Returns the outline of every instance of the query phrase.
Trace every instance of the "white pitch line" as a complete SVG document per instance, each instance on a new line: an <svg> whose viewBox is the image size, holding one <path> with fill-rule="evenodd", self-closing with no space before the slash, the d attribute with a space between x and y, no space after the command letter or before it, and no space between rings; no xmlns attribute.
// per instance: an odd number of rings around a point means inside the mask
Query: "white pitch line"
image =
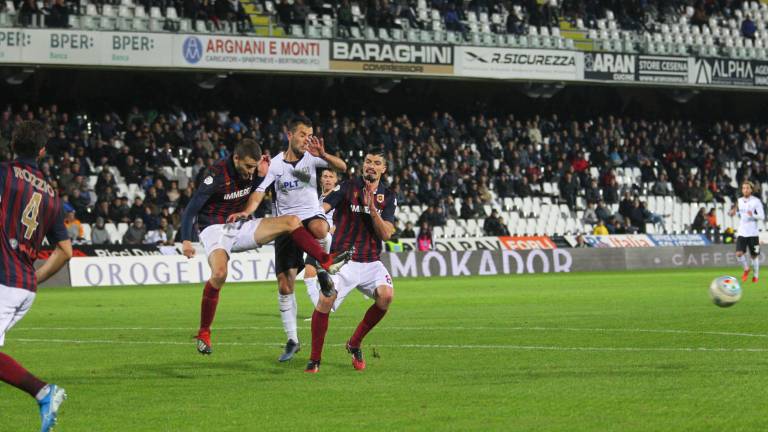
<svg viewBox="0 0 768 432"><path fill-rule="evenodd" d="M478 349L495 350L546 351L610 352L725 352L729 353L748 352L761 353L768 352L767 348L722 348L700 347L580 347L554 346L506 345L475 345L453 344L375 344L376 348L402 348L425 349L443 349L474 350ZM122 345L130 345L193 346L193 342L169 341L144 341L92 340L46 339L13 339L13 341L25 343L48 343ZM255 343L233 342L218 342L216 346L282 346L282 343ZM340 347L346 344L327 344L328 346Z"/></svg>
<svg viewBox="0 0 768 432"><path fill-rule="evenodd" d="M667 329L614 328L586 328L564 327L542 327L538 326L528 327L505 327L463 326L429 327L383 326L376 331L390 330L395 331L557 331L595 333L609 333L613 332L626 333L683 334L697 335L730 336L760 338L768 338L768 334L754 333L693 330ZM14 328L14 332L23 331L186 331L195 332L196 328L174 327L21 327ZM238 330L283 330L283 327L273 326L236 326L232 327L214 327L215 330L223 331ZM356 327L341 326L333 328L342 329L355 329ZM307 330L311 327L298 327L300 329Z"/></svg>

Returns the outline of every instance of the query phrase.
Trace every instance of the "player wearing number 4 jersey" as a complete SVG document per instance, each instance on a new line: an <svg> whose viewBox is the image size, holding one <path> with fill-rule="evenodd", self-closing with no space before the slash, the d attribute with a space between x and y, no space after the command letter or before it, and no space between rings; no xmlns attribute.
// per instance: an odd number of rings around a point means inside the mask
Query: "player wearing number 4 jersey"
<svg viewBox="0 0 768 432"><path fill-rule="evenodd" d="M318 373L320 365L322 351L331 309L337 309L347 294L356 288L376 301L368 310L346 345L347 351L351 354L353 367L362 371L366 366L361 348L363 339L385 315L392 301L394 292L392 278L380 260L382 241L388 240L394 232L394 218L397 202L394 194L379 182L386 168L383 152L378 149L370 149L365 156L362 177L355 177L345 182L324 200L324 210L335 209L334 222L336 229L331 250L346 250L354 246L351 262L332 277L336 292L323 292L312 316L312 352L305 371L309 373Z"/></svg>
<svg viewBox="0 0 768 432"><path fill-rule="evenodd" d="M200 327L196 338L198 353L212 354L211 328L219 298L219 293L226 280L230 253L256 248L273 240L281 235L289 235L298 246L319 261L324 269L334 271L346 261L346 254L327 254L295 215L261 219L238 219L230 223L226 223L227 216L240 211L244 208L252 191L261 181L256 172L263 176L268 171L269 161L267 157L262 157L260 146L252 139L243 139L235 148L234 153L230 158L218 162L208 169L201 183L183 213L181 230L183 254L189 258L195 257L195 250L191 243L195 221L200 231L199 237L205 251L211 270L211 276L205 285L201 305Z"/></svg>
<svg viewBox="0 0 768 432"><path fill-rule="evenodd" d="M64 226L61 203L51 185L46 182L36 163L36 159L44 154L48 135L44 125L36 121L21 122L15 129L12 138L12 147L18 158L8 163L0 163L0 216L0 339L0 347L3 346L5 335L29 310L36 296L37 284L44 281L56 273L72 257L72 246ZM47 432L54 426L60 406L66 397L64 389L54 384L45 383L30 373L7 354L0 352L0 380L25 391L37 400L41 417L41 432ZM45 237L55 247L54 252L40 268L35 271L34 264Z"/></svg>
<svg viewBox="0 0 768 432"><path fill-rule="evenodd" d="M759 260L760 256L759 235L759 226L765 219L764 211L762 202L753 195L754 188L752 182L746 181L741 185L742 196L731 211L731 215L738 213L740 218L740 222L737 234L736 251L737 259L742 263L744 271L742 277L742 281L747 281L750 270L750 260L744 255L748 250L751 258L753 275L752 282L757 283L759 279Z"/></svg>

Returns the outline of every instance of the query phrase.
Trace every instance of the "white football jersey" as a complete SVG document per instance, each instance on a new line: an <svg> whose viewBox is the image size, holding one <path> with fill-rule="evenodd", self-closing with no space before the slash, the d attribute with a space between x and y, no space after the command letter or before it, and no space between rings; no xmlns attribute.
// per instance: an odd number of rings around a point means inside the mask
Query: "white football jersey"
<svg viewBox="0 0 768 432"><path fill-rule="evenodd" d="M284 153L282 152L273 158L266 176L256 190L263 193L273 182L275 186L275 208L278 216L287 215L296 215L302 220L324 214L319 202L317 190L317 169L327 167L328 163L322 159L305 152L301 159L292 163L284 160Z"/></svg>
<svg viewBox="0 0 768 432"><path fill-rule="evenodd" d="M759 236L759 228L758 223L764 220L765 218L762 202L754 196L750 196L748 199L743 197L738 199L738 214L740 217L740 224L738 229L737 236L744 237L755 237Z"/></svg>
<svg viewBox="0 0 768 432"><path fill-rule="evenodd" d="M330 227L332 228L333 226L333 216L335 211L336 210L332 208L327 214L326 212L326 218ZM319 199L319 203L322 209L322 206L327 195L321 195ZM337 189L338 189L338 185L337 188L334 189L330 192L332 192Z"/></svg>

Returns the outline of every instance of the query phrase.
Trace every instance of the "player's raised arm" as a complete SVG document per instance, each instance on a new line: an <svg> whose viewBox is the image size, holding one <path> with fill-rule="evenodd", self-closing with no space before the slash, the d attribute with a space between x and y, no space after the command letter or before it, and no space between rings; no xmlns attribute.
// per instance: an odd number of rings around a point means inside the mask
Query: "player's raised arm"
<svg viewBox="0 0 768 432"><path fill-rule="evenodd" d="M386 204L380 215L374 204L375 195L373 190L367 184L363 194L363 204L368 207L371 218L373 222L373 226L377 236L383 241L388 241L395 232L394 223L395 204L393 200Z"/></svg>
<svg viewBox="0 0 768 432"><path fill-rule="evenodd" d="M190 201L187 205L182 215L181 228L182 252L186 257L191 258L196 254L191 242L193 236L194 224L200 211L209 199L216 189L217 182L221 179L209 172L194 193Z"/></svg>
<svg viewBox="0 0 768 432"><path fill-rule="evenodd" d="M311 154L327 162L328 166L334 170L340 172L346 172L347 166L343 160L331 154L325 152L324 140L315 136L311 136L307 138L309 142L307 149Z"/></svg>

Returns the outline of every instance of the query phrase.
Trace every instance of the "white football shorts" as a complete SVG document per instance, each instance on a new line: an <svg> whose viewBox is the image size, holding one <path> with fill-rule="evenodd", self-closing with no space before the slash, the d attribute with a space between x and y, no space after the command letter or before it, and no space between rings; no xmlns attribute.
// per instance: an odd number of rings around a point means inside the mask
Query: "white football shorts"
<svg viewBox="0 0 768 432"><path fill-rule="evenodd" d="M29 311L36 296L36 293L25 289L8 287L0 284L0 348L4 345L5 334Z"/></svg>
<svg viewBox="0 0 768 432"><path fill-rule="evenodd" d="M381 261L367 262L362 262L350 261L341 268L339 272L332 276L333 281L338 294L333 306L333 310L337 310L348 294L355 288L368 297L372 298L376 298L376 288L383 285L388 286L393 288L393 282L389 273Z"/></svg>
<svg viewBox="0 0 768 432"><path fill-rule="evenodd" d="M217 249L224 249L229 255L233 252L238 252L255 249L260 247L254 238L255 233L262 219L250 219L250 220L228 224L221 224L211 225L205 228L199 235L200 241L203 246L207 256Z"/></svg>

